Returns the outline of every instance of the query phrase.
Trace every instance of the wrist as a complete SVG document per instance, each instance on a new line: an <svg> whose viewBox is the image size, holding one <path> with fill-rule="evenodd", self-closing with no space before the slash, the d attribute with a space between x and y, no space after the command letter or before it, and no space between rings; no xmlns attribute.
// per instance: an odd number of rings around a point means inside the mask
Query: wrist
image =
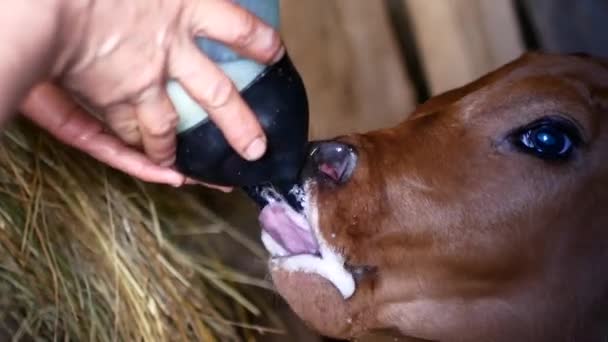
<svg viewBox="0 0 608 342"><path fill-rule="evenodd" d="M0 1L0 20L3 24L0 34L0 39L7 48L0 50L0 78L2 82L0 86L0 121L13 113L18 105L27 94L33 85L42 81L50 76L50 71L56 56L56 47L58 40L58 29L60 8L59 4L61 0L41 0L37 1Z"/></svg>

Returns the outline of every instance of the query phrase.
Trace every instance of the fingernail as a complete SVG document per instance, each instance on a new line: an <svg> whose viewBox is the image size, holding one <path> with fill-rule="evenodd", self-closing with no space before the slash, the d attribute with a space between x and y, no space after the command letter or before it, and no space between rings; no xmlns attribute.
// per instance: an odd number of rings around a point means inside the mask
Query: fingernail
<svg viewBox="0 0 608 342"><path fill-rule="evenodd" d="M168 183L175 188L177 188L181 187L186 184L186 182L187 178L179 173L177 172L172 172L172 174Z"/></svg>
<svg viewBox="0 0 608 342"><path fill-rule="evenodd" d="M285 52L285 48L283 45L275 55L272 60L272 64L276 63L277 62L283 58Z"/></svg>
<svg viewBox="0 0 608 342"><path fill-rule="evenodd" d="M195 180L191 178L186 178L185 182L183 183L186 185L195 185L200 184L200 182Z"/></svg>
<svg viewBox="0 0 608 342"><path fill-rule="evenodd" d="M244 153L246 159L247 159L251 161L259 159L265 152L266 148L266 141L263 137L258 137L249 144Z"/></svg>
<svg viewBox="0 0 608 342"><path fill-rule="evenodd" d="M285 48L281 39L280 35L276 31L272 29L268 29L268 33L266 35L266 40L265 44L268 51L274 53L270 57L270 63L273 64L280 60L284 54Z"/></svg>

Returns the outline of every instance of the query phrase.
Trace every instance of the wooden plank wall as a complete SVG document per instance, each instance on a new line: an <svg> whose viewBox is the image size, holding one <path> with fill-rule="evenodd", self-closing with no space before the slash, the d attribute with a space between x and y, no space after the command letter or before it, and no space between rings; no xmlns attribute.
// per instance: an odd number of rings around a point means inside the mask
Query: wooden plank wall
<svg viewBox="0 0 608 342"><path fill-rule="evenodd" d="M402 120L415 104L409 81L390 26L385 8L384 1L374 0L282 0L282 19L281 29L288 51L301 73L308 90L311 107L311 136L316 139L332 137L343 133L373 129L392 125Z"/></svg>
<svg viewBox="0 0 608 342"><path fill-rule="evenodd" d="M383 0L281 0L282 9L281 30L289 52L301 73L308 90L311 107L311 138L319 139L356 131L365 131L392 125L404 119L416 104L416 96L389 15L387 2ZM523 50L511 0L400 0L409 14L421 62L431 93L435 94L466 83L486 72L518 56Z"/></svg>
<svg viewBox="0 0 608 342"><path fill-rule="evenodd" d="M424 65L431 93L436 94L465 84L519 56L525 52L512 1L506 0L403 0L412 20L421 58Z"/></svg>

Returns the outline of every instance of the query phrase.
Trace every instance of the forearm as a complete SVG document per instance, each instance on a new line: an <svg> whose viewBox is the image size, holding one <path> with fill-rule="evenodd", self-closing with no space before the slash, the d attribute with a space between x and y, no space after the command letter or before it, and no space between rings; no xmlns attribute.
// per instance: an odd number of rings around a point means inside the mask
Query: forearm
<svg viewBox="0 0 608 342"><path fill-rule="evenodd" d="M0 125L4 124L8 117L13 115L31 87L49 76L58 54L60 11L60 0L23 0L19 1L0 1L0 22L2 26L0 33L0 41L2 45L0 49Z"/></svg>

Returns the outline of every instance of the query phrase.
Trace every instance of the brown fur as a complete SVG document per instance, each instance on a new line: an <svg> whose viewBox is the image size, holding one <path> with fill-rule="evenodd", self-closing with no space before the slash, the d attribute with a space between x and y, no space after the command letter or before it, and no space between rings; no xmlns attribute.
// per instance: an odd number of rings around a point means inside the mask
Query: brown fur
<svg viewBox="0 0 608 342"><path fill-rule="evenodd" d="M345 302L328 282L316 276L275 270L273 278L279 292L302 319L323 334L341 338L354 338L374 330L395 329L405 336L444 341L597 341L608 338L608 133L608 63L587 57L526 54L517 60L466 86L434 98L419 107L410 118L394 128L343 137L337 140L354 144L359 154L358 165L351 180L340 187L325 187L320 181L314 189L323 237L343 253L349 265L372 266L376 270L361 278L354 296ZM579 124L584 141L570 162L563 163L547 162L515 150L505 138L512 130L547 114L565 115Z"/></svg>

